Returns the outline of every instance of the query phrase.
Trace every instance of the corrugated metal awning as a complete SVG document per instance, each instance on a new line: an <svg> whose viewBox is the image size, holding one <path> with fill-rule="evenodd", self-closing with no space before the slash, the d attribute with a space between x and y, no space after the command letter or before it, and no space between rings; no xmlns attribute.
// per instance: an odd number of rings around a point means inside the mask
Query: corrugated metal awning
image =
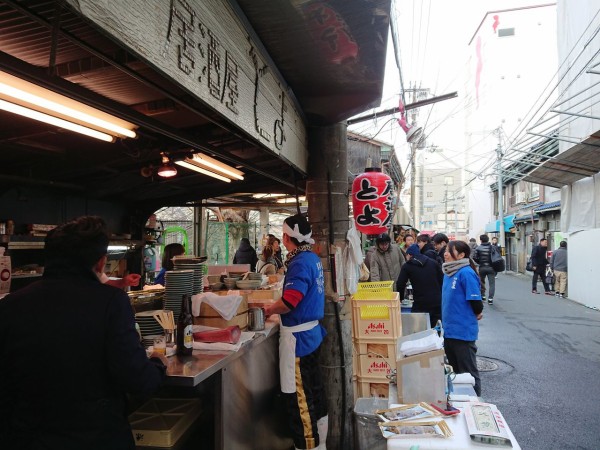
<svg viewBox="0 0 600 450"><path fill-rule="evenodd" d="M571 184L581 179L589 177L594 175L600 171L600 158L598 158L598 153L600 149L600 133L592 135L580 143L544 162L522 179L530 182L558 188Z"/></svg>

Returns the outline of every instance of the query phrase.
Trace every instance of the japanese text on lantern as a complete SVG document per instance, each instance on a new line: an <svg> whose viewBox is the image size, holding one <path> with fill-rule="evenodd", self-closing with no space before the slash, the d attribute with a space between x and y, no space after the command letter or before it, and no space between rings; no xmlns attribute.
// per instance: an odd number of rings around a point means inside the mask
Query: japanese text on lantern
<svg viewBox="0 0 600 450"><path fill-rule="evenodd" d="M390 177L380 172L368 172L359 176L354 180L352 189L353 197L353 209L357 230L363 233L371 235L382 233L386 231L392 219L392 205L391 196L393 189L393 183Z"/></svg>

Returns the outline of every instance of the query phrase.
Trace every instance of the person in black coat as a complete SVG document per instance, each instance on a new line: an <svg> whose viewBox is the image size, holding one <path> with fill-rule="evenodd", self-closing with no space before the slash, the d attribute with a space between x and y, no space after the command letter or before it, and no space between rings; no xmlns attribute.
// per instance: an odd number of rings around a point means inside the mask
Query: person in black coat
<svg viewBox="0 0 600 450"><path fill-rule="evenodd" d="M413 301L412 312L418 312L429 313L431 325L432 329L441 318L441 303L443 276L442 268L436 261L420 253L420 250L417 244L413 244L407 250L407 261L402 267L396 285L396 287L401 299L404 299L404 294L407 283L410 279L413 291Z"/></svg>
<svg viewBox="0 0 600 450"><path fill-rule="evenodd" d="M156 353L147 358L135 327L134 315L128 295L120 289L101 283L98 276L105 266L109 235L101 218L88 216L69 222L50 231L45 241L45 269L42 279L0 300L0 359L2 363L0 374L0 449L92 450L134 450L135 445L127 414L127 394L149 395L160 386L166 375L167 358Z"/></svg>
<svg viewBox="0 0 600 450"><path fill-rule="evenodd" d="M539 276L542 281L546 295L553 295L549 285L546 282L545 276L546 268L549 263L547 256L547 239L544 238L540 240L539 245L534 247L532 251L531 258L533 268L532 287L532 293L538 294L537 287L537 280Z"/></svg>
<svg viewBox="0 0 600 450"><path fill-rule="evenodd" d="M482 300L485 301L486 297L486 277L489 283L489 294L487 298L488 304L493 304L493 299L495 295L495 281L496 273L492 266L492 258L493 246L489 241L489 237L483 233L480 237L481 244L476 248L472 258L479 266L478 270L480 279Z"/></svg>
<svg viewBox="0 0 600 450"><path fill-rule="evenodd" d="M449 242L448 236L443 233L436 233L432 238L433 246L437 253L437 258L436 256L437 262L441 267L445 261L444 253L445 255L447 245Z"/></svg>
<svg viewBox="0 0 600 450"><path fill-rule="evenodd" d="M417 238L417 245L419 246L421 254L422 254L432 259L437 262L438 258L438 255L431 241L431 237L427 234L420 234Z"/></svg>
<svg viewBox="0 0 600 450"><path fill-rule="evenodd" d="M239 248L237 249L233 259L233 264L250 264L250 271L254 272L258 261L257 251L252 247L248 238L242 238L240 242Z"/></svg>

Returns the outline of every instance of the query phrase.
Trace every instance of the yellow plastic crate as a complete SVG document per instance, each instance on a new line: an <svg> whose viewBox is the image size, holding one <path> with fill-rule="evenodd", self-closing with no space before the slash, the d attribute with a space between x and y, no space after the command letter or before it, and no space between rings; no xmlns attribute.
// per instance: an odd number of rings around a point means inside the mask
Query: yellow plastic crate
<svg viewBox="0 0 600 450"><path fill-rule="evenodd" d="M352 301L352 310L353 334L355 338L362 338L382 340L393 339L402 336L399 294L396 292L394 298L389 300Z"/></svg>
<svg viewBox="0 0 600 450"><path fill-rule="evenodd" d="M389 292L393 291L394 281L379 281L375 282L362 282L358 283L357 291L374 290L380 290L389 291Z"/></svg>
<svg viewBox="0 0 600 450"><path fill-rule="evenodd" d="M392 300L399 296L398 292L394 292L386 289L375 289L373 290L358 290L353 296L354 300Z"/></svg>

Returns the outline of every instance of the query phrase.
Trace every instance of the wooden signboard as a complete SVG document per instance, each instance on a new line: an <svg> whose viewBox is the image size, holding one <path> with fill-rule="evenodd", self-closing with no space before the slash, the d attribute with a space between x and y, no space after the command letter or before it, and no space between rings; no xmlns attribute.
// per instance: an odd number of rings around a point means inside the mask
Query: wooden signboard
<svg viewBox="0 0 600 450"><path fill-rule="evenodd" d="M125 2L110 0L66 0L74 10L98 26L133 53L189 91L283 159L306 173L308 158L305 125L295 103L288 93L290 89L262 50L262 46L245 27L225 0L129 0Z"/></svg>

